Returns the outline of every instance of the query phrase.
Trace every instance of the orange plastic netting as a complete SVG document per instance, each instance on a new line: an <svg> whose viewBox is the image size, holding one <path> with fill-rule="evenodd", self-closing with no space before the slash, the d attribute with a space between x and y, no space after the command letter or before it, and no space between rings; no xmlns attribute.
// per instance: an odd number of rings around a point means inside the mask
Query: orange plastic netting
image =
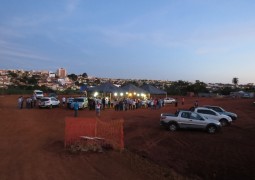
<svg viewBox="0 0 255 180"><path fill-rule="evenodd" d="M72 144L80 140L82 136L103 138L108 143L112 144L112 146L116 149L120 149L120 150L124 149L124 139L123 126L124 120L122 119L118 120L106 121L102 121L97 118L90 118L70 117L66 117L65 120L65 146L71 145Z"/></svg>

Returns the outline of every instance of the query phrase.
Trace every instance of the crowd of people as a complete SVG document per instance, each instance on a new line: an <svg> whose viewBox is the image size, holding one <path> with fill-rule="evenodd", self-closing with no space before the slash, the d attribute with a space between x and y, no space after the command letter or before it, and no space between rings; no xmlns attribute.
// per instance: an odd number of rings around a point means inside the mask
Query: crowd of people
<svg viewBox="0 0 255 180"><path fill-rule="evenodd" d="M109 109L113 109L116 111L122 111L133 110L141 108L159 109L165 106L164 99L162 98L152 98L145 100L129 98L122 98L110 100L110 98L106 97L102 97L104 98L88 98L88 108L89 110L93 110L95 111L97 116L100 116L100 111L102 110ZM25 102L25 107L29 109L37 106L37 99L35 95L33 95L25 98L21 95L18 99L18 106L19 110L24 108L24 104ZM68 104L68 99L70 99L63 96L61 100L62 103L61 103L64 108L67 105L68 108L70 108L70 104ZM74 116L77 117L78 115L79 104L76 102L73 107L74 111ZM174 102L176 108L178 108L178 99L176 99L175 104ZM197 99L194 103L194 106L197 107L198 103ZM184 105L184 98L183 97L180 104Z"/></svg>
<svg viewBox="0 0 255 180"><path fill-rule="evenodd" d="M116 99L112 102L112 106L115 110L116 111L120 111L133 110L141 108L148 108L155 109L159 109L165 105L163 99L161 98L153 98L146 100L136 99L128 98L124 98L122 99Z"/></svg>
<svg viewBox="0 0 255 180"><path fill-rule="evenodd" d="M37 102L37 98L33 95L32 96L26 97L20 96L18 99L18 107L19 109L23 109L24 107L24 103L25 105L25 107L28 109L35 107L36 107Z"/></svg>

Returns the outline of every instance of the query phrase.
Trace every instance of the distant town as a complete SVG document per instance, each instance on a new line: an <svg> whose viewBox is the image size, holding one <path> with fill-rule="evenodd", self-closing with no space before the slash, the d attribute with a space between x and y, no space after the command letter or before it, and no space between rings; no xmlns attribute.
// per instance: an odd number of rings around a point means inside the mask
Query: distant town
<svg viewBox="0 0 255 180"><path fill-rule="evenodd" d="M82 86L86 86L91 87L96 86L109 81L115 85L120 87L126 84L131 83L137 86L140 86L144 84L149 84L154 86L165 91L169 94L180 95L184 95L188 92L201 93L217 93L225 95L228 95L232 92L238 90L248 92L255 92L255 87L253 83L242 85L238 85L238 78L233 78L233 84L214 83L205 83L198 80L193 83L182 80L176 81L157 80L139 79L122 79L102 78L89 76L86 72L78 75L74 74L68 74L66 69L60 68L53 72L45 70L38 71L32 70L28 71L24 70L0 70L0 88L5 90L11 88L18 87L22 87L26 89L33 89L42 87L61 92L68 90L79 91Z"/></svg>

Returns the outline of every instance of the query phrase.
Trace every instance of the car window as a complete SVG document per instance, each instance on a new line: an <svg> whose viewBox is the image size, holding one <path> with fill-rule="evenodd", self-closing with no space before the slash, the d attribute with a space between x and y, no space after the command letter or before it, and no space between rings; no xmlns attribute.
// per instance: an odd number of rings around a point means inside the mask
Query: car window
<svg viewBox="0 0 255 180"><path fill-rule="evenodd" d="M79 102L84 102L84 99L80 98L74 99L75 103L76 101Z"/></svg>
<svg viewBox="0 0 255 180"><path fill-rule="evenodd" d="M181 117L184 118L190 118L190 113L188 112L182 112Z"/></svg>
<svg viewBox="0 0 255 180"><path fill-rule="evenodd" d="M208 110L208 114L215 115L217 115L215 112Z"/></svg>
<svg viewBox="0 0 255 180"><path fill-rule="evenodd" d="M199 114L195 113L191 113L190 115L190 119L200 120L204 120Z"/></svg>
<svg viewBox="0 0 255 180"><path fill-rule="evenodd" d="M212 115L216 115L216 113L210 110L207 110L201 109L197 111L199 113Z"/></svg>
<svg viewBox="0 0 255 180"><path fill-rule="evenodd" d="M212 108L212 109L218 112L223 112L221 108L217 107L216 107Z"/></svg>
<svg viewBox="0 0 255 180"><path fill-rule="evenodd" d="M216 115L216 113L210 110L205 110L206 113L204 114L215 115Z"/></svg>

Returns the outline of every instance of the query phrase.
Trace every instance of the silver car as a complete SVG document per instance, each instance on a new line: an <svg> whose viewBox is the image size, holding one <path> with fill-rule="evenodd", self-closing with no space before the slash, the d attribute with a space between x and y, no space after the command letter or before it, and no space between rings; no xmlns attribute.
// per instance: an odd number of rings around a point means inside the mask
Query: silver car
<svg viewBox="0 0 255 180"><path fill-rule="evenodd" d="M78 102L79 106L79 109L84 109L88 107L88 101L87 97L75 97L71 103L71 106L70 106L72 110L74 107L74 103L77 102Z"/></svg>
<svg viewBox="0 0 255 180"><path fill-rule="evenodd" d="M39 108L41 108L46 107L51 108L55 106L56 106L58 107L60 103L60 101L54 97L42 97L39 102Z"/></svg>
<svg viewBox="0 0 255 180"><path fill-rule="evenodd" d="M166 97L165 99L164 97L164 103L167 104L172 104L176 102L176 99L170 97Z"/></svg>
<svg viewBox="0 0 255 180"><path fill-rule="evenodd" d="M232 112L229 112L223 109L222 107L209 105L205 105L204 107L211 109L212 109L217 112L221 114L227 115L227 116L231 117L232 120L236 120L238 116L236 116L238 115Z"/></svg>

